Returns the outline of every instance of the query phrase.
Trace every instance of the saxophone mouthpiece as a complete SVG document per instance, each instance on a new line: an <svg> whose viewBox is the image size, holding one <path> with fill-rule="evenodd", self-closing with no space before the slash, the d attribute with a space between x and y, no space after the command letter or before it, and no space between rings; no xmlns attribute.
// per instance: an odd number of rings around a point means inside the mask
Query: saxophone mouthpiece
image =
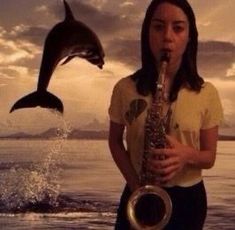
<svg viewBox="0 0 235 230"><path fill-rule="evenodd" d="M161 57L160 61L161 59L161 62L165 62L169 63L170 59L170 50L164 49L163 51L162 49Z"/></svg>

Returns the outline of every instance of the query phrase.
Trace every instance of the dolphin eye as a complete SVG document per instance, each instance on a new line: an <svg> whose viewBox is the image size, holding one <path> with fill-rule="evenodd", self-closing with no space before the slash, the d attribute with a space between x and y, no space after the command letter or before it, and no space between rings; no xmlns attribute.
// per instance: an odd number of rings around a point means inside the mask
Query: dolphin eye
<svg viewBox="0 0 235 230"><path fill-rule="evenodd" d="M94 53L96 53L94 49L90 50L88 50L87 53L88 56L92 56L96 54Z"/></svg>
<svg viewBox="0 0 235 230"><path fill-rule="evenodd" d="M80 55L85 56L87 55L87 51L84 51L80 52Z"/></svg>
<svg viewBox="0 0 235 230"><path fill-rule="evenodd" d="M98 55L93 55L91 56L90 56L86 59L91 60L96 60L100 58Z"/></svg>
<svg viewBox="0 0 235 230"><path fill-rule="evenodd" d="M93 52L94 51L88 50L82 50L84 51L79 51L78 54L78 56L82 58L86 58L90 57L94 55Z"/></svg>

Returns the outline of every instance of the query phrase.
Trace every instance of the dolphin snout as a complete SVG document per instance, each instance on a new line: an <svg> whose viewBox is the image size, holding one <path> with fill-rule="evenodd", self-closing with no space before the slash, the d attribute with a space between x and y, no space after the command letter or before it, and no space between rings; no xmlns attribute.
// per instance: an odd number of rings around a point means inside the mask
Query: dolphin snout
<svg viewBox="0 0 235 230"><path fill-rule="evenodd" d="M97 55L96 55L89 57L85 57L86 60L95 65L101 69L103 68L104 62L103 58Z"/></svg>
<svg viewBox="0 0 235 230"><path fill-rule="evenodd" d="M101 62L96 65L101 69L103 69L104 61L102 60Z"/></svg>

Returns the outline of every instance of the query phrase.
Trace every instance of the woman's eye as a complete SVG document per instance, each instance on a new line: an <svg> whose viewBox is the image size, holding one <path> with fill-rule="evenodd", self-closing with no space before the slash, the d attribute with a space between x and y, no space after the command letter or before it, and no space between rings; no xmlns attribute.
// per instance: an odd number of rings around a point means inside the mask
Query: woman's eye
<svg viewBox="0 0 235 230"><path fill-rule="evenodd" d="M184 30L184 27L180 26L174 26L173 28L176 33L181 32Z"/></svg>
<svg viewBox="0 0 235 230"><path fill-rule="evenodd" d="M153 27L156 31L160 31L164 30L164 26L161 24L157 24L153 25Z"/></svg>

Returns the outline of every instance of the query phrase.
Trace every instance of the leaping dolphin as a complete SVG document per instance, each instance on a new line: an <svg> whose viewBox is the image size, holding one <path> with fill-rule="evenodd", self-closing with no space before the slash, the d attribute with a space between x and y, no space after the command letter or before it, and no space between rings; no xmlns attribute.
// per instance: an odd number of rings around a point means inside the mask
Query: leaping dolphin
<svg viewBox="0 0 235 230"><path fill-rule="evenodd" d="M63 104L59 98L47 91L47 88L51 77L55 69L58 64L62 59L66 58L66 60L61 64L65 64L75 57L79 57L85 59L92 64L97 66L102 69L104 62L104 52L100 41L96 34L87 26L83 23L75 19L71 10L67 2L63 0L65 9L65 20L55 25L48 34L45 41L38 82L37 89L36 91L22 98L15 103L11 108L10 113L17 109L34 107L39 106L46 108L55 109L63 114Z"/></svg>

